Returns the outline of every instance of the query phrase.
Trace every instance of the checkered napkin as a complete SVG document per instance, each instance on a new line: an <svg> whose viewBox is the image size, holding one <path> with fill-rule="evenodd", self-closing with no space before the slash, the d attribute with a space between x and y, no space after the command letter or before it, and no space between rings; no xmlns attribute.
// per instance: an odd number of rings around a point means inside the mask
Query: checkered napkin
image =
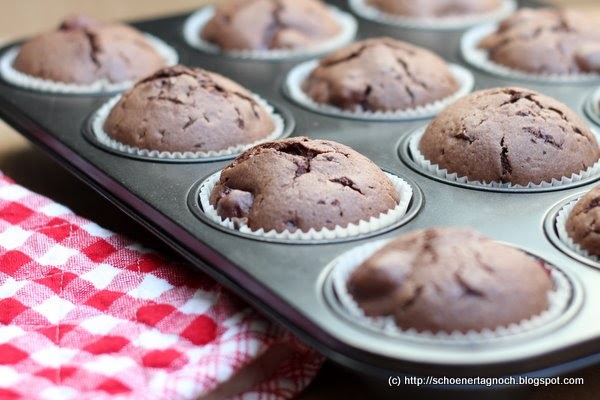
<svg viewBox="0 0 600 400"><path fill-rule="evenodd" d="M197 399L212 393L211 398L230 398L240 388L245 388L239 398L250 399L291 399L310 382L323 360L314 351L304 346L283 330L259 317L228 292L209 278L185 266L165 258L74 214L66 208L18 185L0 173L0 399Z"/></svg>

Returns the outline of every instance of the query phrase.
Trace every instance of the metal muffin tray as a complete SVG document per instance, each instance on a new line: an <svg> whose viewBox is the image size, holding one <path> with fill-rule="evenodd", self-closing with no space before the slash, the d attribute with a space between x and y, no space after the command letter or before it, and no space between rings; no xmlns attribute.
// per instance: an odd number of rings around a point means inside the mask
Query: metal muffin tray
<svg viewBox="0 0 600 400"><path fill-rule="evenodd" d="M228 164L228 160L205 162L159 162L149 159L122 156L94 144L89 137L89 116L113 95L65 95L40 93L16 87L0 80L0 114L2 118L190 261L192 266L207 273L234 291L269 317L280 322L335 362L371 375L386 378L390 375L502 376L522 374L552 376L600 361L600 324L597 311L600 305L600 271L596 265L573 258L556 241L553 220L557 206L584 192L597 183L593 180L557 189L527 192L484 190L446 183L420 173L410 160L405 145L407 136L416 129L427 124L429 119L379 122L347 119L315 113L291 102L282 89L287 72L303 59L280 61L255 61L204 53L187 45L181 35L186 14L134 23L139 29L157 36L177 49L182 64L206 68L232 78L269 101L294 128L292 134L337 141L348 145L370 158L384 170L402 177L412 184L415 195L403 223L375 235L351 239L301 244L259 239L229 232L200 217L196 195L199 182ZM404 232L431 226L472 226L488 236L521 248L553 264L565 274L572 288L571 299L564 313L546 326L499 340L454 342L432 340L424 341L390 337L366 328L346 316L340 309L330 283L330 263L344 252L370 241L395 237ZM595 124L583 110L595 87L589 84L548 84L495 77L472 68L461 59L459 48L462 31L405 29L366 21L359 18L358 38L391 36L431 49L449 61L470 68L475 78L475 88L517 85L534 89L563 101L584 118L591 126ZM338 7L348 10L346 1L331 1Z"/></svg>

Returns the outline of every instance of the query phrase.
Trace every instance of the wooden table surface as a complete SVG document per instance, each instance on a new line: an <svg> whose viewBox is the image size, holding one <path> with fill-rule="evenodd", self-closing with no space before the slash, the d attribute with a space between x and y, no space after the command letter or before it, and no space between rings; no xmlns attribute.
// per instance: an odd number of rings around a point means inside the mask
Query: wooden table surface
<svg viewBox="0 0 600 400"><path fill-rule="evenodd" d="M95 221L109 229L123 233L150 246L169 252L162 244L153 238L110 203L70 174L7 125L0 119L0 170L27 188L47 196L69 207L77 213ZM0 0L0 43L11 39L29 36L40 31L51 29L65 16L77 12L87 13L105 20L119 20L136 19L176 13L195 9L211 0L154 0L134 1L112 0L95 1L91 0L20 0ZM386 383L371 380L327 362L316 379L300 398L304 400L339 398L361 399L388 398L421 399L431 398L432 394L420 391L410 392L406 389L385 390ZM562 400L571 399L594 400L600 398L600 365L575 372L572 376L585 378L585 386L554 386L546 388L524 387L517 393L493 392L480 398L521 398L531 400ZM550 0L546 2L581 9L600 23L600 2L596 0ZM443 393L443 398L449 398L449 393ZM456 398L465 398L463 394L457 394Z"/></svg>

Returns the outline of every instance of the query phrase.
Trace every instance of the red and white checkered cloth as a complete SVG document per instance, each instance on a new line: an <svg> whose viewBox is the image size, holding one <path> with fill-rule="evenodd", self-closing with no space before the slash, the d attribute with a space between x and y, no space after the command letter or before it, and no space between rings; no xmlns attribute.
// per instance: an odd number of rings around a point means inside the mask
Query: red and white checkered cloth
<svg viewBox="0 0 600 400"><path fill-rule="evenodd" d="M311 381L323 359L282 329L260 317L210 278L185 266L163 257L72 213L69 209L19 186L0 173L0 399L54 399L59 400L112 399L196 399L210 393L222 383L241 375L239 380L222 386L216 398L231 397L234 389L252 383L238 398L285 399L294 397Z"/></svg>

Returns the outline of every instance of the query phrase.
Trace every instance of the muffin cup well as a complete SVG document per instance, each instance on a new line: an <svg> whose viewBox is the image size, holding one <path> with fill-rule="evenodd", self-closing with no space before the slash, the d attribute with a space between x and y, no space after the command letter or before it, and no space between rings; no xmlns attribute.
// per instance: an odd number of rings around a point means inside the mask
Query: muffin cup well
<svg viewBox="0 0 600 400"><path fill-rule="evenodd" d="M418 129L408 136L407 145L410 154L410 158L415 164L419 170L427 175L446 181L476 188L485 188L493 190L522 191L547 190L563 188L563 187L577 184L597 177L600 173L600 159L586 170L581 171L577 174L573 174L569 177L563 177L559 180L554 178L549 182L542 182L538 184L532 183L525 185L497 182L483 182L474 180L470 180L464 176L460 176L456 173L451 173L428 160L422 154L419 149L419 144L422 137L426 130L426 126ZM596 138L600 139L596 133Z"/></svg>
<svg viewBox="0 0 600 400"><path fill-rule="evenodd" d="M375 7L368 4L366 0L349 0L348 2L350 7L356 14L365 19L384 24L392 25L405 28L435 30L455 30L462 29L493 20L499 20L511 14L517 7L516 0L503 0L501 7L499 9L486 13L463 16L457 16L434 18L431 17L421 18L397 15L381 11Z"/></svg>
<svg viewBox="0 0 600 400"><path fill-rule="evenodd" d="M12 65L20 50L20 46L14 46L7 51L0 59L0 76L8 82L16 86L42 92L66 94L97 94L121 91L128 89L136 82L128 81L117 83L113 83L107 80L100 80L90 84L77 84L54 81L43 79L26 74L16 70ZM176 50L160 39L144 32L144 36L157 51L165 61L165 65L173 65L177 63L179 58Z"/></svg>
<svg viewBox="0 0 600 400"><path fill-rule="evenodd" d="M376 332L392 337L436 343L442 342L457 343L469 343L502 339L538 330L561 319L571 305L575 290L572 281L557 267L546 262L545 266L550 270L553 283L553 290L548 293L548 308L540 314L507 326L500 326L495 329L472 330L467 332L456 331L435 333L428 331L420 332L413 328L405 329L398 327L391 316L372 317L366 316L347 289L347 282L352 272L364 261L375 252L388 243L392 239L383 239L356 247L342 254L332 261L327 267L330 271L329 282L332 287L339 310L353 322Z"/></svg>
<svg viewBox="0 0 600 400"><path fill-rule="evenodd" d="M392 226L399 222L406 214L414 194L413 189L409 183L395 175L386 173L400 197L400 202L396 207L368 220L362 220L358 223L349 224L345 227L338 226L332 229L324 228L320 230L311 229L307 232L297 230L293 232L289 231L277 232L273 230L266 232L262 229L254 230L243 224L239 225L229 218L223 219L218 215L216 210L210 203L209 198L212 190L220 178L220 170L206 179L200 186L198 193L198 202L205 216L211 221L228 230L246 235L250 237L270 239L274 241L284 241L290 243L309 243L317 241L325 241L358 237L371 234Z"/></svg>
<svg viewBox="0 0 600 400"><path fill-rule="evenodd" d="M578 83L595 81L600 80L600 73L551 74L538 74L514 69L497 63L489 59L487 50L478 47L479 42L487 35L493 33L499 27L496 23L473 27L462 35L460 46L463 57L469 64L484 71L503 78L526 80L534 82L543 82L560 84L563 83Z"/></svg>
<svg viewBox="0 0 600 400"><path fill-rule="evenodd" d="M566 222L571 212L580 199L579 197L570 201L561 208L556 215L555 226L558 237L570 250L577 254L590 260L598 266L600 266L600 257L591 255L578 244L574 242L572 238L568 234L566 230Z"/></svg>
<svg viewBox="0 0 600 400"><path fill-rule="evenodd" d="M595 124L600 125L600 87L599 87L590 94L586 100L584 107L584 109L587 115Z"/></svg>
<svg viewBox="0 0 600 400"><path fill-rule="evenodd" d="M104 130L104 124L113 107L117 104L121 97L121 95L114 96L97 110L91 118L91 135L96 143L105 148L124 155L166 161L175 161L179 160L190 161L212 161L221 159L234 157L251 147L260 143L280 138L287 133L283 117L276 113L272 106L259 96L254 93L254 98L270 115L274 123L274 130L270 135L260 140L250 143L234 146L221 150L189 152L172 152L139 148L119 142L111 138Z"/></svg>
<svg viewBox="0 0 600 400"><path fill-rule="evenodd" d="M459 89L451 95L437 101L414 108L396 111L352 111L346 110L327 104L321 104L316 102L302 90L302 84L319 64L319 60L312 60L300 64L294 67L288 74L285 81L285 92L290 98L299 104L313 111L334 116L356 119L389 121L392 120L408 120L432 117L457 99L466 95L472 90L474 83L474 79L472 73L464 67L454 64L449 64L450 71L459 84Z"/></svg>
<svg viewBox="0 0 600 400"><path fill-rule="evenodd" d="M306 57L326 53L332 51L349 43L354 39L358 28L357 22L353 16L332 6L327 6L341 29L340 33L333 38L325 40L321 43L300 49L244 50L223 50L218 46L210 42L204 40L200 35L200 33L207 22L212 18L215 13L214 6L206 6L191 14L186 20L183 27L183 36L187 44L192 47L207 53L224 55L236 58L246 59L267 60L275 61L301 57Z"/></svg>

